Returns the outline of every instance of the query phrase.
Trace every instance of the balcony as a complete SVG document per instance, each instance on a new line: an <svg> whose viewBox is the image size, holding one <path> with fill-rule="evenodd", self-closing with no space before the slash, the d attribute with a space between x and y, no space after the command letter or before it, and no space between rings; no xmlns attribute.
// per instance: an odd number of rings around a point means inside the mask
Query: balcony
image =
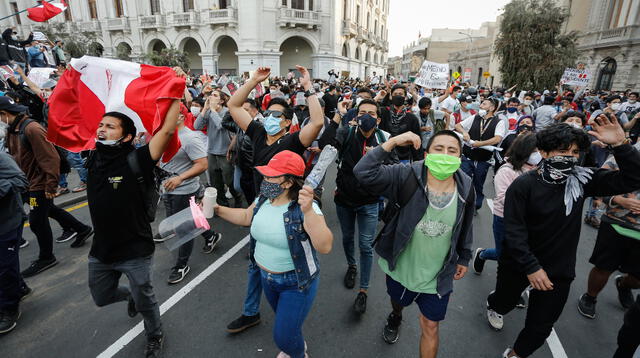
<svg viewBox="0 0 640 358"><path fill-rule="evenodd" d="M78 30L82 32L100 32L101 30L101 26L99 21L98 20L95 20L91 21L76 22L77 28Z"/></svg>
<svg viewBox="0 0 640 358"><path fill-rule="evenodd" d="M583 49L586 48L598 48L631 44L632 40L635 39L640 38L640 25L633 25L629 26L602 30L600 31L587 32L580 40L580 44L579 48Z"/></svg>
<svg viewBox="0 0 640 358"><path fill-rule="evenodd" d="M356 24L350 20L343 20L342 23L342 35L344 36L353 37L357 35L358 33L357 24Z"/></svg>
<svg viewBox="0 0 640 358"><path fill-rule="evenodd" d="M213 26L218 25L227 25L231 27L236 27L238 22L237 18L237 14L236 10L232 8L227 8L229 9L209 10L205 13L205 17L204 22L209 24Z"/></svg>
<svg viewBox="0 0 640 358"><path fill-rule="evenodd" d="M365 42L368 38L368 31L363 28L364 27L359 26L358 29L358 31L356 39L360 42Z"/></svg>
<svg viewBox="0 0 640 358"><path fill-rule="evenodd" d="M320 25L319 13L314 11L302 10L286 8L280 8L277 21L280 27L289 27L293 28L297 26L301 26L306 27L309 29L318 29Z"/></svg>
<svg viewBox="0 0 640 358"><path fill-rule="evenodd" d="M195 12L187 12L183 13L175 13L170 16L170 25L177 27L189 27L193 28L199 25L199 14Z"/></svg>
<svg viewBox="0 0 640 358"><path fill-rule="evenodd" d="M107 19L107 29L110 31L130 31L130 28L128 18L124 17L117 17L119 18L115 18Z"/></svg>
<svg viewBox="0 0 640 358"><path fill-rule="evenodd" d="M139 16L138 21L138 25L140 29L150 29L150 30L163 28L165 25L165 19L164 15L156 14L158 15Z"/></svg>

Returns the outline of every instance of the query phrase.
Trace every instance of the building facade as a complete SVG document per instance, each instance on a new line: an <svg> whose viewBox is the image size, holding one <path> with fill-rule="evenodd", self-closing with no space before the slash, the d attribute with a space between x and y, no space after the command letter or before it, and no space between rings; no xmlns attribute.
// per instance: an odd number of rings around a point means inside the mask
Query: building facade
<svg viewBox="0 0 640 358"><path fill-rule="evenodd" d="M171 47L187 52L192 72L223 73L237 75L254 70L260 66L270 66L274 75L285 75L299 65L309 68L314 78L326 78L328 70L347 71L351 77L365 77L375 71L378 75L386 73L388 38L387 18L390 0L161 0L69 0L69 10L48 21L52 23L63 22L69 32L91 32L96 34L97 41L104 49L104 56L116 57L123 51L134 60L142 62L145 54ZM4 26L15 26L22 36L42 28L43 24L32 22L24 13L5 21ZM14 0L0 3L0 15L7 15L34 5L32 0Z"/></svg>
<svg viewBox="0 0 640 358"><path fill-rule="evenodd" d="M497 56L493 52L493 44L498 34L498 26L500 18L496 22L486 22L482 26L484 36L474 38L470 36L467 43L468 45L462 50L450 52L447 60L452 70L464 74L469 73L471 74L461 80L475 86L485 86L492 87L494 83L500 84L499 64Z"/></svg>

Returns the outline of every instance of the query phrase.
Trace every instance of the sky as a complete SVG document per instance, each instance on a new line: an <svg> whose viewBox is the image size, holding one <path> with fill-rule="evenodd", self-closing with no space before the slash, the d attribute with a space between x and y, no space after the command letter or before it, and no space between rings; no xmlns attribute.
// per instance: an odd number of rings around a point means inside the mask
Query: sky
<svg viewBox="0 0 640 358"><path fill-rule="evenodd" d="M419 31L423 37L430 36L432 28L456 28L465 29L469 28L478 29L483 22L494 21L501 12L501 8L511 0L508 0L428 0L390 0L390 6L388 22L389 57L402 55L402 47L417 39Z"/></svg>

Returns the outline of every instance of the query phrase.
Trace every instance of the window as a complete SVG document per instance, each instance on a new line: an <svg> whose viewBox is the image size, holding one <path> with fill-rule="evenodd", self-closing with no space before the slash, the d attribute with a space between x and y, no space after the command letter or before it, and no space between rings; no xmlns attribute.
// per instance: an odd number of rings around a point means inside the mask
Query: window
<svg viewBox="0 0 640 358"><path fill-rule="evenodd" d="M614 77L617 69L617 64L614 58L609 58L604 59L601 63L601 68L600 72L598 76L596 87L597 90L610 90L612 86Z"/></svg>
<svg viewBox="0 0 640 358"><path fill-rule="evenodd" d="M303 0L292 0L291 3L291 8L300 10L304 10L305 9L304 4L305 1Z"/></svg>
<svg viewBox="0 0 640 358"><path fill-rule="evenodd" d="M183 5L183 10L184 12L188 12L192 10L194 10L194 0L184 0L182 1Z"/></svg>
<svg viewBox="0 0 640 358"><path fill-rule="evenodd" d="M378 34L377 30L378 26L378 22L376 19L374 22L374 34L376 35Z"/></svg>
<svg viewBox="0 0 640 358"><path fill-rule="evenodd" d="M313 0L308 0L308 10L312 11L313 9L313 4L314 6Z"/></svg>
<svg viewBox="0 0 640 358"><path fill-rule="evenodd" d="M640 0L612 0L611 5L609 19L609 28L614 28L628 26L633 24L634 19L638 14L634 14L640 6Z"/></svg>
<svg viewBox="0 0 640 358"><path fill-rule="evenodd" d="M343 43L342 50L342 56L344 57L348 57L348 51L346 43L344 45Z"/></svg>
<svg viewBox="0 0 640 358"><path fill-rule="evenodd" d="M358 4L356 7L356 21L358 24L359 27L360 25L360 7Z"/></svg>
<svg viewBox="0 0 640 358"><path fill-rule="evenodd" d="M19 11L18 7L16 2L11 2L10 5L13 13L18 13ZM21 25L21 19L19 14L15 16L16 21L18 25Z"/></svg>
<svg viewBox="0 0 640 358"><path fill-rule="evenodd" d="M88 0L88 4L89 14L91 19L96 19L98 18L97 11L97 7L96 0Z"/></svg>
<svg viewBox="0 0 640 358"><path fill-rule="evenodd" d="M370 28L370 15L371 14L367 13L366 20L366 29L369 30Z"/></svg>
<svg viewBox="0 0 640 358"><path fill-rule="evenodd" d="M345 20L349 17L347 16L348 10L348 2L349 1L345 0L343 2L343 20Z"/></svg>
<svg viewBox="0 0 640 358"><path fill-rule="evenodd" d="M219 9L227 9L228 5L226 0L219 0Z"/></svg>
<svg viewBox="0 0 640 358"><path fill-rule="evenodd" d="M124 15L123 0L114 0L114 4L116 17L123 17Z"/></svg>
<svg viewBox="0 0 640 358"><path fill-rule="evenodd" d="M283 7L287 7L288 3L287 5L287 0L282 0L282 5Z"/></svg>
<svg viewBox="0 0 640 358"><path fill-rule="evenodd" d="M380 35L383 40L385 39L384 25L381 25L381 28Z"/></svg>
<svg viewBox="0 0 640 358"><path fill-rule="evenodd" d="M71 8L69 4L69 1L66 1L67 5L67 9L64 12L65 21L72 21L73 19L72 20Z"/></svg>
<svg viewBox="0 0 640 358"><path fill-rule="evenodd" d="M159 0L150 0L150 4L151 14L153 15L160 14L160 5Z"/></svg>

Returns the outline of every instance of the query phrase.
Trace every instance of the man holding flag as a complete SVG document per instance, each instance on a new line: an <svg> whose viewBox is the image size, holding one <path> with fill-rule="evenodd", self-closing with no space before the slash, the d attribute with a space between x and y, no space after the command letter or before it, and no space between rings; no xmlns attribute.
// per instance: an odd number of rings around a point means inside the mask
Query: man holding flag
<svg viewBox="0 0 640 358"><path fill-rule="evenodd" d="M148 186L153 184L153 169L164 153L167 161L175 152L176 141L170 143L174 137L179 113L179 99L184 93L186 76L181 69L175 68L178 77L168 68L156 67L100 58L84 57L71 61L71 68L65 72L50 100L50 138L57 144L72 150L87 148L95 141L95 149L91 151L86 165L88 170L87 191L90 213L96 232L89 256L89 285L94 301L99 307L122 301L128 301L128 316L133 317L139 312L143 315L147 340L145 357L158 357L163 344L159 307L151 282L151 270L154 247L150 222L154 219L149 212ZM138 131L147 131L154 134L149 144L136 149L132 143ZM129 287L119 286L119 279L124 274L129 280ZM95 128L93 138L88 138L90 128Z"/></svg>

